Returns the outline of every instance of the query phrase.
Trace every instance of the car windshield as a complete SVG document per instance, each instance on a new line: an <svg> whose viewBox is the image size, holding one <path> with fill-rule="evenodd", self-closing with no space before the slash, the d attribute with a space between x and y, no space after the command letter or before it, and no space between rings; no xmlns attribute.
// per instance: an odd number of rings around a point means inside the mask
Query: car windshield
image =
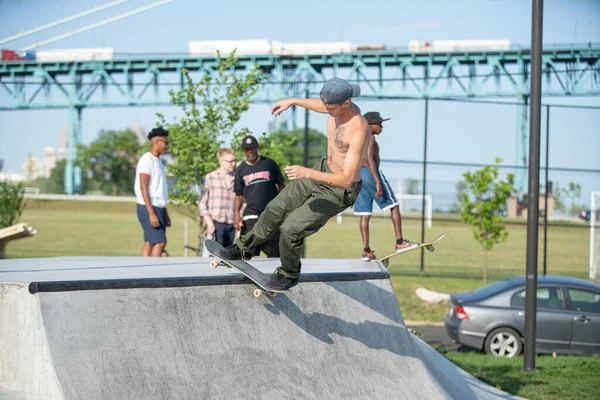
<svg viewBox="0 0 600 400"><path fill-rule="evenodd" d="M488 285L484 286L473 291L471 293L475 296L479 298L487 298L495 295L514 286L510 280L501 281Z"/></svg>

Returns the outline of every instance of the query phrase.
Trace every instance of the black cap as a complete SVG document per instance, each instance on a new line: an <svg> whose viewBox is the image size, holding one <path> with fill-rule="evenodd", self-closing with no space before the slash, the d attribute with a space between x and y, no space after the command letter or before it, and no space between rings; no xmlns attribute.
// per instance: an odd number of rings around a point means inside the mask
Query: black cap
<svg viewBox="0 0 600 400"><path fill-rule="evenodd" d="M379 112L377 112L372 111L364 114L363 116L367 121L370 124L374 124L379 123L390 120L390 118L384 119L383 118Z"/></svg>
<svg viewBox="0 0 600 400"><path fill-rule="evenodd" d="M256 138L250 135L245 137L244 138L242 141L242 148L245 149L249 147L258 147L258 142Z"/></svg>

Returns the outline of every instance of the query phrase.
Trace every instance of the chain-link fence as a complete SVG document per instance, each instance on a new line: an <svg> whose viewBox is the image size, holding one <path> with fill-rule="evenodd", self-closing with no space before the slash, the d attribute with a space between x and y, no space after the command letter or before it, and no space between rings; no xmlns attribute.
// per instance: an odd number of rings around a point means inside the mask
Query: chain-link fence
<svg viewBox="0 0 600 400"><path fill-rule="evenodd" d="M503 211L508 234L507 241L496 245L487 256L488 276L493 279L525 274L526 256L527 172L529 122L527 118L529 107L524 103L516 103L445 100L414 101L398 102L392 107L381 104L365 106L377 109L387 107L388 113L411 119L402 126L406 129L396 141L385 137L399 134L384 129L379 140L381 148L381 169L396 192L400 205L404 235L412 240L432 239L442 232L447 234L434 253L417 251L392 259L390 265L397 273L481 277L485 253L473 238L471 227L460 220L460 196L465 190L463 173L478 170L487 165L494 165L496 157L501 158L500 171L502 179L509 173L515 174L515 190ZM590 207L590 192L600 191L600 107L555 106L543 105L542 112L540 162L540 205L538 261L540 274L568 275L586 278L589 272L590 227L586 212ZM323 235L344 235L349 238L333 257L358 257L362 249L358 217L352 217L352 210L346 210L338 227L331 224L314 239L308 241L308 257L331 257L331 248L322 247ZM370 246L381 256L393 250L394 233L389 211L381 212L375 204L370 226Z"/></svg>

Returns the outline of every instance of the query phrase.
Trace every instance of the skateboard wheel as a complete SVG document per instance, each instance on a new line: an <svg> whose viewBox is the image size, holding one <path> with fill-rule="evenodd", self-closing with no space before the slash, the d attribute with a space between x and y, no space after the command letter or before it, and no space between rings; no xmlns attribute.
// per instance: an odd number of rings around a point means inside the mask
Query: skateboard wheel
<svg viewBox="0 0 600 400"><path fill-rule="evenodd" d="M213 268L217 268L219 266L219 262L217 261L211 261L210 263L210 267Z"/></svg>
<svg viewBox="0 0 600 400"><path fill-rule="evenodd" d="M386 269L389 265L389 259L387 259L383 261L383 264Z"/></svg>
<svg viewBox="0 0 600 400"><path fill-rule="evenodd" d="M429 245L425 248L431 252L432 252L436 249L431 245Z"/></svg>
<svg viewBox="0 0 600 400"><path fill-rule="evenodd" d="M254 294L255 297L260 297L263 293L264 292L260 289L255 289L253 294Z"/></svg>
<svg viewBox="0 0 600 400"><path fill-rule="evenodd" d="M268 292L268 294L270 297L274 297L277 296L277 292Z"/></svg>

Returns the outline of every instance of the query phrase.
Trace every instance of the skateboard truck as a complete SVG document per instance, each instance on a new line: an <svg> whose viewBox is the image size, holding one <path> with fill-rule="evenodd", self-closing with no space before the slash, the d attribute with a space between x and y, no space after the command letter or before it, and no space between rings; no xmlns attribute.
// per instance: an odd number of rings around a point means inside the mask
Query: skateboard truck
<svg viewBox="0 0 600 400"><path fill-rule="evenodd" d="M257 286L253 292L254 297L259 297L266 293L267 295L271 297L275 297L277 294L277 292L273 292L263 289L260 287L250 279L253 283ZM222 261L221 261L214 260L210 262L210 267L214 269L215 269L219 267L223 267L231 269L232 267L226 263Z"/></svg>

